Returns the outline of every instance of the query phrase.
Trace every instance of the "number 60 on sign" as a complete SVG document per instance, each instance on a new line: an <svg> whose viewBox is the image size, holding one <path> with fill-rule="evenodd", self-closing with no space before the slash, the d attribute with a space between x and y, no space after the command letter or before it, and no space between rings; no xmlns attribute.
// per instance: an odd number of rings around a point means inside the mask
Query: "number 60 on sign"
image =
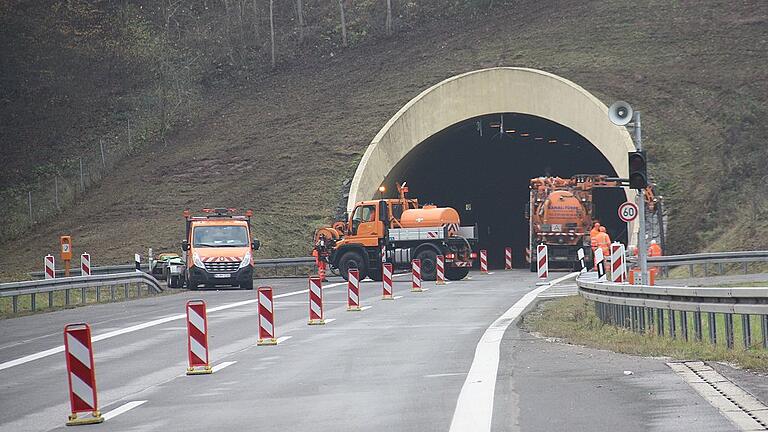
<svg viewBox="0 0 768 432"><path fill-rule="evenodd" d="M619 218L623 221L628 223L633 221L637 218L638 214L638 207L633 203L629 202L625 202L619 206L618 211Z"/></svg>

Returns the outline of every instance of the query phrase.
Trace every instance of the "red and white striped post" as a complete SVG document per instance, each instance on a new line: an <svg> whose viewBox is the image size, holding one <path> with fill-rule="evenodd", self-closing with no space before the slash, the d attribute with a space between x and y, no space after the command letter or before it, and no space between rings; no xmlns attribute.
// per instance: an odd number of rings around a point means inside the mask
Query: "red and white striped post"
<svg viewBox="0 0 768 432"><path fill-rule="evenodd" d="M197 299L193 299L186 302L186 307L188 338L188 361L189 363L186 375L211 374L213 371L210 365L209 356L207 319L206 304L203 300Z"/></svg>
<svg viewBox="0 0 768 432"><path fill-rule="evenodd" d="M258 287L258 304L259 326L259 337L257 341L257 345L277 345L277 340L275 336L274 319L273 292L272 287Z"/></svg>
<svg viewBox="0 0 768 432"><path fill-rule="evenodd" d="M580 272L583 273L587 272L586 264L585 259L585 255L584 248L579 248L577 251L577 256L579 261L580 267Z"/></svg>
<svg viewBox="0 0 768 432"><path fill-rule="evenodd" d="M627 276L624 245L620 243L616 242L611 244L611 278L613 282L618 283L627 282Z"/></svg>
<svg viewBox="0 0 768 432"><path fill-rule="evenodd" d="M537 246L537 260L538 278L545 280L548 278L548 249L546 245L541 244Z"/></svg>
<svg viewBox="0 0 768 432"><path fill-rule="evenodd" d="M348 300L347 311L361 311L359 293L359 286L360 282L359 277L359 269L348 269Z"/></svg>
<svg viewBox="0 0 768 432"><path fill-rule="evenodd" d="M97 392L95 377L95 368L91 338L91 333L89 325L84 323L65 325L64 334L71 412L68 418L67 425L91 424L104 422L98 407ZM78 413L91 413L91 416L78 418Z"/></svg>
<svg viewBox="0 0 768 432"><path fill-rule="evenodd" d="M393 269L393 265L390 263L384 263L382 267L382 290L383 288L382 296L382 300L393 300L393 285L392 281Z"/></svg>
<svg viewBox="0 0 768 432"><path fill-rule="evenodd" d="M421 267L421 259L412 259L412 285L411 292L423 292L422 286Z"/></svg>
<svg viewBox="0 0 768 432"><path fill-rule="evenodd" d="M436 264L436 284L441 285L446 283L444 274L445 272L445 259L443 255L437 255Z"/></svg>
<svg viewBox="0 0 768 432"><path fill-rule="evenodd" d="M480 269L481 273L488 273L487 250L480 250Z"/></svg>
<svg viewBox="0 0 768 432"><path fill-rule="evenodd" d="M44 261L44 265L45 279L54 279L56 275L55 274L55 256L48 254L50 255L45 256Z"/></svg>
<svg viewBox="0 0 768 432"><path fill-rule="evenodd" d="M512 269L512 248L510 247L506 247L505 250L505 270L509 270Z"/></svg>
<svg viewBox="0 0 768 432"><path fill-rule="evenodd" d="M84 276L89 276L92 274L91 269L91 264L90 255L87 253L83 253L80 258L81 266L81 275Z"/></svg>
<svg viewBox="0 0 768 432"><path fill-rule="evenodd" d="M322 282L319 277L309 277L309 318L308 325L321 325L325 324L323 312L323 303Z"/></svg>

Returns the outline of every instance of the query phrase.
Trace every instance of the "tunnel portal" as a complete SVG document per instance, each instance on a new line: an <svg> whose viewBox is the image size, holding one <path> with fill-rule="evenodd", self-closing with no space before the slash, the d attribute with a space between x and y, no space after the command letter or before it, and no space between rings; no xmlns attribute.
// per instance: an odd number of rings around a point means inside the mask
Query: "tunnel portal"
<svg viewBox="0 0 768 432"><path fill-rule="evenodd" d="M489 263L492 268L503 267L503 250L509 246L513 248L513 258L516 266L526 266L523 253L529 242L529 230L526 212L528 205L528 186L530 178L542 176L570 177L576 174L596 174L617 175L610 163L593 145L580 135L557 123L535 116L513 113L497 113L465 120L434 135L416 147L397 163L382 183L388 191L396 191L396 183L408 182L409 196L420 199L420 204L433 204L452 207L459 211L463 225L478 225L479 248L489 250ZM627 198L620 189L605 189L596 191L594 197L597 219L606 225L610 236L626 244L627 236L626 224L620 222L616 213L617 206Z"/></svg>

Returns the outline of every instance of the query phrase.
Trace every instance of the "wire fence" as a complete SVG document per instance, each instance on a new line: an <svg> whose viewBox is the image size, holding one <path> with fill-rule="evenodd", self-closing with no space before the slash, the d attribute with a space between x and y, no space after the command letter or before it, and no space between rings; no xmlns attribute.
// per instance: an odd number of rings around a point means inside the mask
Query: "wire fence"
<svg viewBox="0 0 768 432"><path fill-rule="evenodd" d="M49 166L44 169L31 181L19 186L0 190L0 200L3 204L0 211L3 222L0 226L0 238L7 240L17 239L37 224L44 223L50 218L76 203L88 190L101 182L121 159L136 150L141 142L146 141L147 130L136 130L133 122L130 118L122 121L118 131L110 134L94 138L88 146L91 150L73 158L63 159L54 166Z"/></svg>

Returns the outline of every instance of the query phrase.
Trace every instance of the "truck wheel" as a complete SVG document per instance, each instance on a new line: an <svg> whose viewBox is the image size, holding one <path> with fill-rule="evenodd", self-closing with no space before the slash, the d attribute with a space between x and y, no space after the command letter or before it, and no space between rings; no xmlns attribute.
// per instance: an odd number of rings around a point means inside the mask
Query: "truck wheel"
<svg viewBox="0 0 768 432"><path fill-rule="evenodd" d="M168 288L178 288L178 276L168 276L167 280L167 284Z"/></svg>
<svg viewBox="0 0 768 432"><path fill-rule="evenodd" d="M383 277L382 271L382 267L378 267L370 270L369 273L371 273L367 276L372 280L377 282L381 282Z"/></svg>
<svg viewBox="0 0 768 432"><path fill-rule="evenodd" d="M355 251L348 251L342 255L339 261L339 269L342 277L346 280L348 279L348 273L349 269L359 269L359 279L362 280L367 277L367 269L366 264L361 254Z"/></svg>
<svg viewBox="0 0 768 432"><path fill-rule="evenodd" d="M421 261L421 272L422 280L428 281L432 281L436 280L436 276L437 270L436 271L437 253L430 249L426 249L420 252L419 252L416 258Z"/></svg>
<svg viewBox="0 0 768 432"><path fill-rule="evenodd" d="M446 269L445 275L448 280L455 281L462 280L467 276L469 272L469 268L465 267L452 267Z"/></svg>
<svg viewBox="0 0 768 432"><path fill-rule="evenodd" d="M188 273L186 273L185 278L186 284L188 289L194 291L196 291L198 288L198 283L191 281L191 280Z"/></svg>
<svg viewBox="0 0 768 432"><path fill-rule="evenodd" d="M240 282L239 288L245 290L253 290L254 285L252 279L245 282L241 283Z"/></svg>

